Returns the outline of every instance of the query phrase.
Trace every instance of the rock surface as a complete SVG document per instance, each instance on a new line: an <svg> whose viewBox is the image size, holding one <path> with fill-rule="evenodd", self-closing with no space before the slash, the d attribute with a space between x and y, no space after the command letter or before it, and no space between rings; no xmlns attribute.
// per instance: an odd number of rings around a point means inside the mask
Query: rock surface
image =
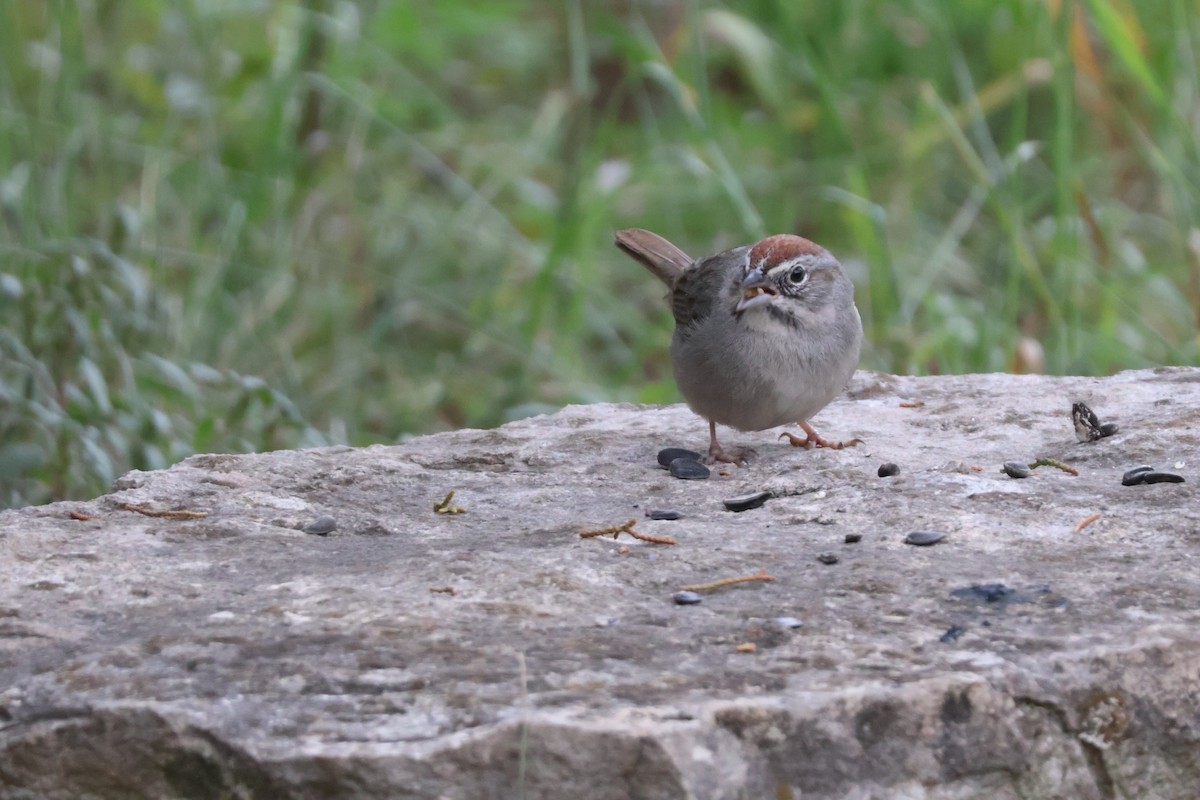
<svg viewBox="0 0 1200 800"><path fill-rule="evenodd" d="M1098 379L994 375L916 378L859 373L846 394L814 421L825 436L866 440L847 451L795 450L769 433L722 432L725 445L753 445L759 456L749 466L716 468L708 481L675 480L655 462L661 447L705 447L707 426L684 407L582 406L488 431L467 430L418 438L399 446L193 457L164 472L127 474L104 498L0 513L0 798L955 798L1193 798L1200 781L1200 473L1200 370L1163 368ZM1120 432L1095 442L1077 443L1069 415L1074 400L1083 400ZM1122 487L1121 474L1140 463L1181 474L1187 482ZM772 577L704 591L699 605L677 605L678 590L762 571ZM632 520L636 532L674 539L674 545L580 533ZM1000 472L1003 462L1056 458L1080 474L1042 465L1021 481ZM770 490L764 506L733 514L722 500ZM208 512L195 520L148 516L124 506ZM912 530L947 534L935 547L905 545ZM303 531L323 516L337 524L323 536ZM459 514L433 511L452 488ZM679 510L680 520L649 520L649 509ZM899 476L876 477L883 462L900 464Z"/></svg>

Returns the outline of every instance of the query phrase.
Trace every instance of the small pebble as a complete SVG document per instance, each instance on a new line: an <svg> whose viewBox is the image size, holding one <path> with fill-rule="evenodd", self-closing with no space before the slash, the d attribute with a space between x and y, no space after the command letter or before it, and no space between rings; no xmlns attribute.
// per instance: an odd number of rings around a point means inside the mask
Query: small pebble
<svg viewBox="0 0 1200 800"><path fill-rule="evenodd" d="M1032 475L1032 470L1024 463L1013 461L1003 463L1002 471L1010 477L1016 479L1027 478Z"/></svg>
<svg viewBox="0 0 1200 800"><path fill-rule="evenodd" d="M894 476L900 474L900 468L897 464L890 462L879 465L877 473L880 478Z"/></svg>
<svg viewBox="0 0 1200 800"><path fill-rule="evenodd" d="M684 448L671 447L660 450L657 455L658 464L664 468L668 468L673 460L680 458L687 458L699 462L702 458L701 454Z"/></svg>
<svg viewBox="0 0 1200 800"><path fill-rule="evenodd" d="M337 529L337 524L335 518L331 516L321 516L311 522L303 528L304 532L309 534L323 536L327 535Z"/></svg>
<svg viewBox="0 0 1200 800"><path fill-rule="evenodd" d="M772 625L779 628L792 629L798 628L803 626L803 624L799 619L789 616L781 616L770 621Z"/></svg>
<svg viewBox="0 0 1200 800"><path fill-rule="evenodd" d="M941 541L945 538L945 534L935 532L921 531L916 531L908 533L904 540L904 543L919 546L931 546Z"/></svg>
<svg viewBox="0 0 1200 800"><path fill-rule="evenodd" d="M672 595L674 602L679 605L690 605L702 603L702 598L698 593L691 591L679 591Z"/></svg>
<svg viewBox="0 0 1200 800"><path fill-rule="evenodd" d="M731 498L723 501L726 509L735 512L741 512L761 507L772 496L770 491L762 491L757 493Z"/></svg>
<svg viewBox="0 0 1200 800"><path fill-rule="evenodd" d="M966 629L957 625L952 625L939 637L939 641L943 643L947 643L955 641L964 633Z"/></svg>
<svg viewBox="0 0 1200 800"><path fill-rule="evenodd" d="M839 558L836 554L830 553L822 553L817 556L817 560L822 564L829 565L837 564L839 562Z"/></svg>
<svg viewBox="0 0 1200 800"><path fill-rule="evenodd" d="M651 510L646 513L650 520L676 520L681 519L683 515L679 512L674 510Z"/></svg>
<svg viewBox="0 0 1200 800"><path fill-rule="evenodd" d="M686 480L704 480L710 477L710 470L705 465L690 457L677 457L669 463L669 473L676 478Z"/></svg>
<svg viewBox="0 0 1200 800"><path fill-rule="evenodd" d="M863 538L861 533L847 533L844 538L844 542L847 544L852 544L860 542Z"/></svg>
<svg viewBox="0 0 1200 800"><path fill-rule="evenodd" d="M1142 465L1133 468L1125 472L1122 477L1122 485L1127 486L1137 485L1143 483L1143 476L1147 473L1154 471L1153 467L1149 465Z"/></svg>
<svg viewBox="0 0 1200 800"><path fill-rule="evenodd" d="M1099 432L1102 437L1112 436L1119 431L1119 427L1117 423L1109 422L1108 423L1104 423L1099 426Z"/></svg>
<svg viewBox="0 0 1200 800"><path fill-rule="evenodd" d="M1161 483L1165 482L1170 483L1181 483L1185 480L1183 476L1174 473L1163 471L1154 470L1148 472L1142 473L1140 477L1142 483L1149 484Z"/></svg>

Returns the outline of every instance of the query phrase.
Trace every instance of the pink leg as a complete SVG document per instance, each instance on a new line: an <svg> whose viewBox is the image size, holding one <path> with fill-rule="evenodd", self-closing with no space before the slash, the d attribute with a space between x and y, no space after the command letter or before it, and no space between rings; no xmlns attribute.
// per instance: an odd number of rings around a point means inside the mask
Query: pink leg
<svg viewBox="0 0 1200 800"><path fill-rule="evenodd" d="M752 454L753 450L740 448L732 455L725 452L718 442L715 421L709 420L710 432L710 445L708 450L707 463L712 464L719 462L741 465L745 462L747 455Z"/></svg>

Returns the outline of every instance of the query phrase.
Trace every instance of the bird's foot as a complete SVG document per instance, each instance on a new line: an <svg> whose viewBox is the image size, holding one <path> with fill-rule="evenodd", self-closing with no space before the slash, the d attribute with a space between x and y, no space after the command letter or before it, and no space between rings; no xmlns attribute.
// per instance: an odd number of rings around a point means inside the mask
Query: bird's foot
<svg viewBox="0 0 1200 800"><path fill-rule="evenodd" d="M830 441L821 436L807 423L801 423L801 427L805 433L805 437L799 437L789 432L782 432L779 438L787 438L792 446L808 448L814 447L840 450L863 443L861 439L856 438L845 441Z"/></svg>
<svg viewBox="0 0 1200 800"><path fill-rule="evenodd" d="M746 464L749 459L757 454L754 449L747 447L739 447L728 452L718 444L714 443L709 448L706 463L710 465L717 463L727 463L741 466Z"/></svg>
<svg viewBox="0 0 1200 800"><path fill-rule="evenodd" d="M757 454L753 449L743 447L737 448L731 452L726 452L720 445L717 439L715 421L709 420L710 432L710 445L708 450L706 463L710 465L720 462L741 465L745 464L748 458Z"/></svg>

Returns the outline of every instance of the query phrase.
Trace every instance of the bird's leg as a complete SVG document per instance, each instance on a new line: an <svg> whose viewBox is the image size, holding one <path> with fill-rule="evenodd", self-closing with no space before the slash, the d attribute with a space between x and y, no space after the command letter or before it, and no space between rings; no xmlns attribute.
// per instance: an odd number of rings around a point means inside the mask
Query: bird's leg
<svg viewBox="0 0 1200 800"><path fill-rule="evenodd" d="M755 453L751 448L739 448L732 454L726 453L719 443L717 437L715 421L709 419L710 435L710 444L707 457L707 464L713 464L719 462L739 465L744 464L747 456Z"/></svg>
<svg viewBox="0 0 1200 800"><path fill-rule="evenodd" d="M781 433L780 438L787 438L793 446L809 448L814 446L824 448L839 450L862 443L860 439L856 438L846 441L831 441L823 438L806 422L801 422L800 425L806 435L803 439L788 432Z"/></svg>

